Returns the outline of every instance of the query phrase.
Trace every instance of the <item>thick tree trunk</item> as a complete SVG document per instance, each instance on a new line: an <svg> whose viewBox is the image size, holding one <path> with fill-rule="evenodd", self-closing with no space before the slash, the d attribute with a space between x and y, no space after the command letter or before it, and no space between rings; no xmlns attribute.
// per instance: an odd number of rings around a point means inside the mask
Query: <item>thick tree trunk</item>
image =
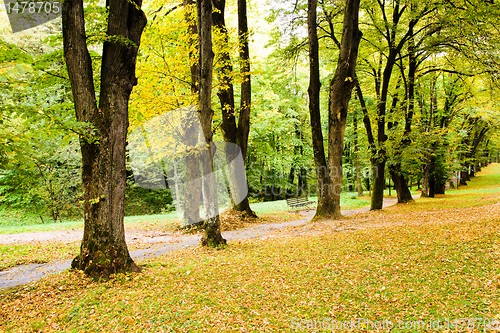
<svg viewBox="0 0 500 333"><path fill-rule="evenodd" d="M398 203L405 203L409 202L413 200L412 196L407 184L408 183L406 177L404 177L400 168L400 164L396 164L395 166L389 167L389 171L392 179L394 183L394 187L397 193Z"/></svg>
<svg viewBox="0 0 500 333"><path fill-rule="evenodd" d="M200 120L207 148L202 150L201 155L202 167L204 180L203 189L205 212L205 220L203 224L204 234L201 241L201 245L213 247L227 243L220 233L220 223L216 185L212 156L213 146L213 139L212 127L213 111L211 106L212 88L213 62L212 39L212 4L210 0L201 0L197 2L198 9L199 35L199 52L200 74L199 103L199 110Z"/></svg>
<svg viewBox="0 0 500 333"><path fill-rule="evenodd" d="M470 175L470 171L471 167L469 163L465 163L465 177L466 181L471 181Z"/></svg>
<svg viewBox="0 0 500 333"><path fill-rule="evenodd" d="M139 271L130 256L126 245L123 225L126 171L125 164L125 150L128 127L128 100L133 87L137 82L135 75L136 58L141 35L147 19L141 9L141 0L131 1L117 0L110 3L107 35L126 38L133 42L134 46L118 41L104 42L101 75L101 87L99 107L97 107L90 55L86 43L83 1L68 0L63 2L62 10L64 53L73 94L77 121L93 124L95 132L92 138L81 137L82 165L82 175L84 195L84 233L80 253L72 262L72 267L81 270L93 277L107 276L120 271Z"/></svg>
<svg viewBox="0 0 500 333"><path fill-rule="evenodd" d="M341 217L340 202L340 197L342 178L342 160L344 135L349 101L351 97L351 93L355 83L355 70L359 44L361 37L361 33L358 28L359 0L347 0L345 9L343 25L343 31L336 71L329 88L329 111L328 164L323 173L320 169L324 166L320 163L323 156L315 150L321 146L314 147L314 152L319 158L316 164L318 171L318 207L315 218L322 217L337 218ZM316 23L316 0L309 0L308 5L308 17L309 49L311 76L309 89L311 121L313 127L320 123L319 115L319 62ZM320 207L320 197L326 195L327 201L323 200ZM324 179L323 174L329 181L323 184ZM321 138L317 134L312 140ZM320 124L316 131L321 132ZM325 193L325 184L329 194Z"/></svg>
<svg viewBox="0 0 500 333"><path fill-rule="evenodd" d="M434 194L445 194L446 187L446 183L439 182L435 182L434 190Z"/></svg>
<svg viewBox="0 0 500 333"><path fill-rule="evenodd" d="M335 75L330 83L329 100L329 153L328 164L332 178L332 184L334 204L334 216L341 216L340 205L340 191L342 183L342 159L344 143L344 137L349 103L352 91L355 85L355 71L358 53L358 49L362 34L358 28L359 0L347 0L343 24L343 31L336 71Z"/></svg>

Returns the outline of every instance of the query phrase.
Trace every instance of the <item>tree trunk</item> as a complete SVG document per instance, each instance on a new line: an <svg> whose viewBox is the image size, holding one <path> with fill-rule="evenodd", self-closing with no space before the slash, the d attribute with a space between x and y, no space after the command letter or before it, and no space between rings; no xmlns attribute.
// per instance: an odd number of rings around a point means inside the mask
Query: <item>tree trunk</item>
<svg viewBox="0 0 500 333"><path fill-rule="evenodd" d="M104 42L101 72L101 88L98 108L94 86L91 60L86 44L83 0L68 0L63 2L62 10L64 55L72 88L77 121L91 123L95 130L92 138L81 137L83 195L84 199L84 232L80 253L72 262L72 268L83 270L85 274L95 277L105 276L122 271L139 271L130 256L125 242L124 225L124 206L126 173L125 162L125 150L128 127L128 100L133 87L137 82L135 75L135 64L142 31L146 23L146 17L140 8L142 4L140 0L131 1L117 0L110 3L107 35L124 37L135 45L117 41Z"/></svg>
<svg viewBox="0 0 500 333"><path fill-rule="evenodd" d="M406 177L404 177L400 168L400 164L399 163L389 168L390 174L392 179L394 183L394 187L397 193L398 203L405 203L409 202L413 200L412 196L407 184L408 183Z"/></svg>
<svg viewBox="0 0 500 333"><path fill-rule="evenodd" d="M475 177L475 168L476 168L474 164L473 163L470 167L469 176L469 178L471 178Z"/></svg>
<svg viewBox="0 0 500 333"><path fill-rule="evenodd" d="M201 184L200 175L200 159L194 147L198 144L199 132L199 124L196 112L187 112L189 118L182 122L185 124L183 142L186 147L187 152L184 158L185 166L184 203L183 220L185 225L192 225L201 222L199 210ZM184 0L185 18L188 24L188 42L191 46L191 50L195 49L198 45L197 39L198 31L196 19L196 12L192 0ZM191 78L191 91L192 95L197 97L199 92L199 67L197 61L197 54L192 50L189 55Z"/></svg>
<svg viewBox="0 0 500 333"><path fill-rule="evenodd" d="M306 190L307 190L307 175L308 169L304 167L300 167L298 178L299 179L298 184L297 196L306 195L308 194Z"/></svg>
<svg viewBox="0 0 500 333"><path fill-rule="evenodd" d="M325 152L323 142L323 136L321 124L320 105L320 90L321 86L319 68L319 49L316 18L317 14L317 0L308 0L308 32L309 54L310 80L308 89L309 101L309 108L311 125L313 150L316 169L318 202L316 213L314 218L326 218L331 216L334 211L334 205L330 182L330 178L327 169Z"/></svg>
<svg viewBox="0 0 500 333"><path fill-rule="evenodd" d="M248 142L250 126L251 98L251 84L249 44L249 33L247 15L247 5L246 0L238 0L238 29L239 49L240 71L243 77L243 81L241 84L240 111L238 122L238 143L240 147L244 163L246 164L246 158L248 147ZM244 211L250 216L257 217L254 211L252 211L247 196L243 200L243 201L233 207L234 210L239 211Z"/></svg>
<svg viewBox="0 0 500 333"><path fill-rule="evenodd" d="M199 110L200 120L206 144L205 148L201 152L201 158L204 181L203 191L205 211L205 220L203 224L204 234L201 241L201 245L215 247L226 243L221 234L216 184L212 156L213 146L212 137L213 139L212 127L213 111L211 106L212 88L213 63L212 40L212 5L210 0L201 0L197 2L198 9L199 35L199 50L200 76L199 99Z"/></svg>
<svg viewBox="0 0 500 333"><path fill-rule="evenodd" d="M354 133L354 149L356 180L357 196L363 196L363 190L361 176L360 164L359 153L358 132L358 124L357 115L355 112L353 121Z"/></svg>
<svg viewBox="0 0 500 333"><path fill-rule="evenodd" d="M342 159L344 143L344 136L348 110L348 106L355 83L355 71L358 53L358 49L362 34L358 28L359 0L347 0L343 24L343 32L337 65L335 75L330 83L329 100L329 153L328 164L332 178L332 184L334 204L334 211L333 216L341 216L340 205L340 191L342 183Z"/></svg>
<svg viewBox="0 0 500 333"><path fill-rule="evenodd" d="M467 186L467 181L466 177L468 173L468 172L463 170L465 170L464 167L460 173L460 178L459 185Z"/></svg>
<svg viewBox="0 0 500 333"><path fill-rule="evenodd" d="M417 68L417 61L415 53L415 47L413 27L411 23L410 23L408 32L410 36L408 49L409 55L408 84L408 93L407 98L408 108L405 117L405 127L403 137L397 150L398 158L395 160L400 160L403 150L407 148L411 143L411 139L409 138L412 128L412 123L414 112L415 82L415 76ZM402 171L402 167L401 162L397 162L395 165L389 168L390 173L393 180L395 189L397 193L398 203L405 203L413 201L410 189L408 187L407 180Z"/></svg>
<svg viewBox="0 0 500 333"><path fill-rule="evenodd" d="M430 160L429 160L423 165L422 172L423 170L421 189L421 196L424 197L429 197L430 190L430 186L429 182L431 165L430 164Z"/></svg>
<svg viewBox="0 0 500 333"><path fill-rule="evenodd" d="M289 175L288 178L288 184L290 184L290 191L287 187L286 192L286 198L294 197L294 195L293 190L295 177L296 169L294 165L292 165L290 169Z"/></svg>
<svg viewBox="0 0 500 333"><path fill-rule="evenodd" d="M222 119L222 132L225 142L239 145L243 160L245 161L249 127L250 97L251 99L250 88L249 73L244 75L248 82L242 82L242 106L240 112L240 129L236 124L234 91L232 78L234 74L228 45L229 41L228 32L225 23L225 0L212 0L216 9L213 13L213 23L222 37L222 42L219 49L218 59L216 63L220 63L221 65L218 71L219 81L219 89L217 93L221 105ZM256 214L251 210L247 196L241 199L234 200L233 210L237 211L246 212L249 216L256 217ZM239 151L231 145L226 145L226 156L228 165L237 158ZM247 179L239 179L234 175L234 171L229 167L229 179L232 189L237 189L240 182L246 185ZM248 41L247 48L243 56L248 55ZM249 60L247 60L245 66L249 67ZM234 198L237 193L232 193ZM244 9L246 15L246 6ZM244 172L240 174L246 175Z"/></svg>
<svg viewBox="0 0 500 333"><path fill-rule="evenodd" d="M315 158L319 157L316 163L318 175L318 206L315 218L323 217L336 218L341 217L340 202L340 196L342 180L342 158L344 143L344 137L348 106L352 90L355 84L355 70L359 44L361 37L361 33L358 28L359 0L347 0L345 9L343 25L343 31L336 71L329 88L329 113L328 164L323 173L321 169L325 166L320 163L324 155L316 151L319 146L314 147ZM321 133L319 106L319 66L318 43L316 25L316 0L309 0L308 5L308 24L310 64L311 74L309 92L311 121L312 127L317 127L316 131ZM320 207L320 199L323 195L327 199L322 202ZM323 138L315 134L313 141ZM324 193L326 184L329 194ZM323 184L324 178L328 178L328 182Z"/></svg>
<svg viewBox="0 0 500 333"><path fill-rule="evenodd" d="M250 126L251 98L251 76L250 71L251 69L249 49L249 32L247 16L247 5L246 0L238 0L238 29L239 51L240 69L243 79L241 86L240 113L238 121L238 129L239 143L245 163L246 163L246 159Z"/></svg>
<svg viewBox="0 0 500 333"><path fill-rule="evenodd" d="M371 205L370 210L382 209L383 205L383 195L385 187L385 178L384 173L386 163L385 158L372 162L372 190Z"/></svg>

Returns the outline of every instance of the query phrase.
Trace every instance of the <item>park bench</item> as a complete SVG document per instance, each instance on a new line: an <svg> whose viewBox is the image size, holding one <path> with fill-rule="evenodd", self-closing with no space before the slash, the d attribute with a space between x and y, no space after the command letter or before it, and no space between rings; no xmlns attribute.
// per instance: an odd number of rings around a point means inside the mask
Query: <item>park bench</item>
<svg viewBox="0 0 500 333"><path fill-rule="evenodd" d="M310 205L314 203L314 201L310 201L307 196L308 195L303 195L301 196L294 197L288 198L286 199L287 205L292 208L296 208Z"/></svg>

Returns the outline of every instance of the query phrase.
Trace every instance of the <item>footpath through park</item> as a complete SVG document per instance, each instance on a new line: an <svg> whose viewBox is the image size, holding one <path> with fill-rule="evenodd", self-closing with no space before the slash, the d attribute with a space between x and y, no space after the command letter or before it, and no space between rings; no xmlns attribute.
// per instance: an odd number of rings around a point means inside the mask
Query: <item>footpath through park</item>
<svg viewBox="0 0 500 333"><path fill-rule="evenodd" d="M0 289L10 288L35 282L47 275L58 273L70 268L71 260L63 260L50 263L22 265L0 272ZM130 251L131 257L136 261L164 255L169 252L191 247L196 247L199 243L201 236L199 233L194 235L183 235L179 236L169 235L164 235L153 237L149 240L151 247L146 249ZM280 229L304 225L311 221L313 215L313 211L302 215L302 219L286 222L278 223L260 224L247 228L222 232L223 237L229 242L234 241L259 238L263 239ZM349 216L361 213L367 212L370 207L365 207L360 209L342 211L343 216ZM25 235L21 234L8 235L12 240L17 239L25 239L38 233L30 233ZM396 199L388 198L384 198L384 207L393 206L397 201ZM79 230L79 231L83 236L83 230ZM54 241L57 241L54 235Z"/></svg>

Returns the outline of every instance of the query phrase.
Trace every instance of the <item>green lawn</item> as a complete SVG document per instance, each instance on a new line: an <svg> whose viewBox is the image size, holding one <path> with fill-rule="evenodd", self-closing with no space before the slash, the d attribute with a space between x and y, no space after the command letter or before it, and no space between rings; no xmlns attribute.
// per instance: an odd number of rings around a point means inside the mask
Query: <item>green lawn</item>
<svg viewBox="0 0 500 333"><path fill-rule="evenodd" d="M7 234L29 232L59 230L67 230L83 228L83 221L71 221L41 224L41 220L38 216L18 210L2 210L0 213L0 234ZM130 228L164 228L168 229L173 227L173 223L178 221L177 212L173 212L165 214L136 216L129 216L125 217L125 225ZM289 210L286 204L286 200L279 201L252 203L250 207L259 215L265 215ZM343 209L355 209L370 205L369 197L356 198L355 193L343 193L341 197L341 204ZM316 202L317 198L310 198Z"/></svg>
<svg viewBox="0 0 500 333"><path fill-rule="evenodd" d="M145 268L141 274L119 275L108 282L94 282L75 272L68 272L48 278L34 285L1 292L0 307L0 327L7 332L50 331L71 332L256 332L309 331L331 331L327 325L343 322L356 323L355 331L372 331L385 320L394 326L393 332L424 332L429 322L441 324L439 331L492 331L484 325L492 323L499 328L500 308L500 205L491 202L499 192L479 192L491 186L498 186L493 179L500 174L500 165L492 165L464 190L478 192L459 195L461 190L435 199L418 200L412 204L392 206L380 212L372 212L344 221L366 227L360 231L334 232L325 227L315 236L288 237L230 243L226 248L217 250L187 249L139 263ZM466 207L462 201L470 202L471 197L480 207Z"/></svg>

